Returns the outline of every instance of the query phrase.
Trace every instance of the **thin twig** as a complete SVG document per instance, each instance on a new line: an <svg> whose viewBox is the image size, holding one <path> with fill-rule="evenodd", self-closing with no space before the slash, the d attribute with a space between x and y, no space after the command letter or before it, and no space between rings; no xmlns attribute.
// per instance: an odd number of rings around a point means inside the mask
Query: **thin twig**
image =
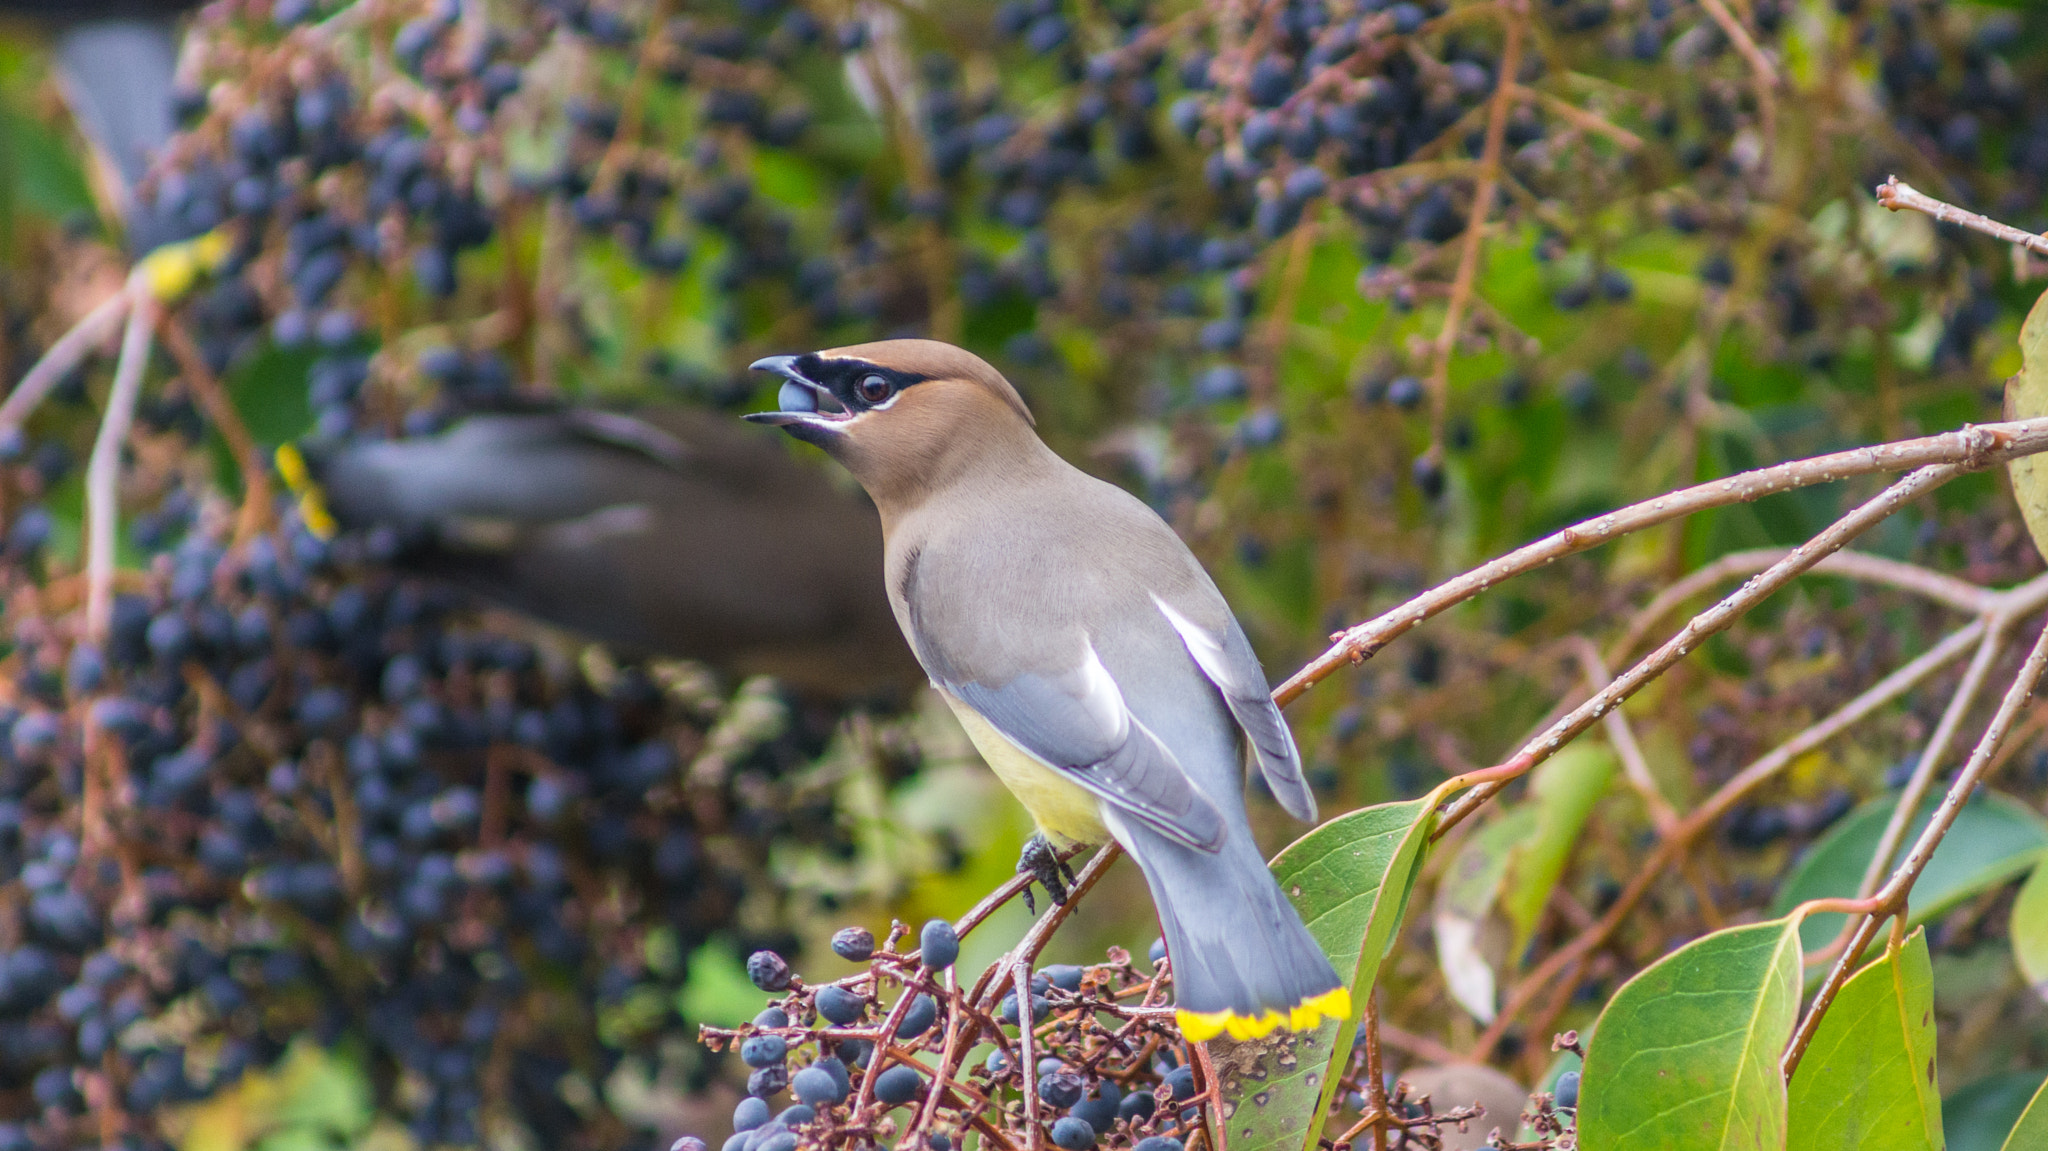
<svg viewBox="0 0 2048 1151"><path fill-rule="evenodd" d="M1991 667L2001 649L2009 617L1990 620L1975 653L1899 797L1855 894L1867 898L1875 893L1881 878L1887 873L1911 821L1934 778L1961 723L1975 703Z"/></svg>
<svg viewBox="0 0 2048 1151"><path fill-rule="evenodd" d="M1645 143L1641 137L1599 115L1560 97L1517 84L1515 90L1518 99L1533 100L1543 105L1545 109L1583 130L1606 136L1627 151L1640 150Z"/></svg>
<svg viewBox="0 0 2048 1151"><path fill-rule="evenodd" d="M1429 384L1430 414L1430 445L1425 458L1440 462L1448 408L1449 368L1475 288L1478 263L1501 172L1501 158L1508 115L1513 105L1527 15L1525 0L1502 0L1500 5L1506 26L1505 39L1489 109L1478 173L1447 310L1435 342Z"/></svg>
<svg viewBox="0 0 2048 1151"><path fill-rule="evenodd" d="M118 504L118 482L122 452L127 439L152 343L151 335L158 307L138 274L131 276L128 292L131 302L114 380L89 461L86 482L88 528L86 634L89 643L105 645L111 627L112 587L116 556Z"/></svg>
<svg viewBox="0 0 2048 1151"><path fill-rule="evenodd" d="M1368 1111L1382 1117L1389 1115L1381 1057L1376 988L1367 987L1365 991L1363 1017L1360 1024L1365 1046L1365 1095ZM1373 1151L1386 1151L1386 1132L1383 1124L1375 1122L1371 1128Z"/></svg>
<svg viewBox="0 0 2048 1151"><path fill-rule="evenodd" d="M179 365L180 371L234 458L245 491L234 537L240 543L269 528L273 518L273 502L269 475L254 440L218 377L214 374L183 324L166 314L158 325L156 332Z"/></svg>
<svg viewBox="0 0 2048 1151"><path fill-rule="evenodd" d="M1999 593L1919 566L1861 552L1843 551L1828 557L1810 571L1809 575L1832 575L1890 586L1926 597L1959 610L1979 615L1989 610ZM1756 549L1726 554L1660 591L1631 621L1622 638L1609 649L1609 659L1626 658L1664 615L1680 604L1726 580L1764 570L1784 557L1790 549Z"/></svg>
<svg viewBox="0 0 2048 1151"><path fill-rule="evenodd" d="M1850 942L1827 977L1781 1060L1781 1073L1789 1081L1826 1012L1886 916L1904 913L1909 893L1982 777L1993 763L1996 752L2048 666L2048 627L2044 627L1966 764L1951 783L1943 801L1896 872L1871 900L1876 909L1865 914Z"/></svg>
<svg viewBox="0 0 2048 1151"><path fill-rule="evenodd" d="M1012 966L1012 978L1018 1002L1019 1032L1019 1065L1021 1089L1027 1134L1027 1145L1031 1151L1041 1151L1043 1138L1038 1111L1039 1097L1037 1092L1029 961L1019 959Z"/></svg>
<svg viewBox="0 0 2048 1151"><path fill-rule="evenodd" d="M2048 449L2048 416L2039 419L1968 426L1940 435L1870 446L1776 465L1700 484L1582 521L1464 573L1367 622L1333 636L1333 646L1290 677L1273 694L1283 706L1343 666L1365 660L1420 623L1491 588L1496 583L1639 530L1712 508L1748 502L1784 491L1864 474L1904 471L1933 464L1955 464L1960 471L1974 471Z"/></svg>
<svg viewBox="0 0 2048 1151"><path fill-rule="evenodd" d="M1679 820L1678 814L1658 788L1639 744L1621 708L1617 707L1610 711L1603 721L1609 740L1622 764L1624 773L1643 801L1650 815L1653 826L1660 838L1668 837ZM1596 647L1589 641L1577 636L1571 645L1592 690L1597 692L1606 688L1612 681L1611 673Z"/></svg>
<svg viewBox="0 0 2048 1151"><path fill-rule="evenodd" d="M593 194L607 195L612 192L639 137L648 95L654 84L657 63L668 40L662 32L672 0L657 0L647 18L646 33L621 108L617 126L594 172L589 187Z"/></svg>
<svg viewBox="0 0 2048 1151"><path fill-rule="evenodd" d="M1874 190L1880 205L1893 211L1910 210L1927 214L1939 222L1957 225L1989 235L2004 242L2021 246L2036 254L2048 256L2048 237L2011 226L1926 195L1899 180L1895 175Z"/></svg>
<svg viewBox="0 0 2048 1151"><path fill-rule="evenodd" d="M1776 65L1757 43L1741 20L1720 0L1699 0L1701 5L1743 56L1752 73L1752 84L1759 106L1761 135L1767 148L1775 142L1777 119L1774 93L1781 81Z"/></svg>
<svg viewBox="0 0 2048 1151"><path fill-rule="evenodd" d="M1683 629L1605 688L1526 745L1511 759L1484 774L1484 780L1447 809L1435 834L1439 837L1506 786L1507 781L1529 770L1695 649L1701 642L1733 625L1740 616L1790 582L1793 578L1914 499L1963 473L1962 464L1940 464L1919 468L1841 518L1737 590L1688 622Z"/></svg>
<svg viewBox="0 0 2048 1151"><path fill-rule="evenodd" d="M1834 712L1785 741L1738 773L1685 818L1672 837L1664 841L1646 858L1601 918L1543 961L1516 985L1488 1030L1477 1041L1472 1059L1485 1060L1522 1010L1567 969L1605 943L1696 836L1707 829L1750 792L1803 756L1836 738L1968 650L1983 632L1981 619L1963 627L1909 663L1897 669ZM2041 578L2038 591L2048 596L2048 577Z"/></svg>
<svg viewBox="0 0 2048 1151"><path fill-rule="evenodd" d="M127 289L111 294L58 339L28 371L0 406L0 436L18 428L49 393L82 362L92 347L112 331L129 310L137 294Z"/></svg>

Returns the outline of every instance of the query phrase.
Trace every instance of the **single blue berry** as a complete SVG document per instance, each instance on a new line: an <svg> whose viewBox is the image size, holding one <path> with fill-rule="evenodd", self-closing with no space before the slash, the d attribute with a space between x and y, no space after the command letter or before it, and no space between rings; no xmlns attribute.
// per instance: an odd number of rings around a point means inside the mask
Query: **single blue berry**
<svg viewBox="0 0 2048 1151"><path fill-rule="evenodd" d="M841 929L831 939L830 946L834 953L845 960L858 963L865 962L873 955L876 940L867 928L855 926Z"/></svg>
<svg viewBox="0 0 2048 1151"><path fill-rule="evenodd" d="M896 1064L883 1071L877 1076L873 1090L875 1097L886 1105L895 1106L906 1104L916 1097L922 1085L922 1078L917 1071L907 1065Z"/></svg>
<svg viewBox="0 0 2048 1151"><path fill-rule="evenodd" d="M860 1019L865 1010L866 1000L857 993L836 985L826 985L817 991L816 1004L819 1014L832 1023L844 1026L849 1025Z"/></svg>
<svg viewBox="0 0 2048 1151"><path fill-rule="evenodd" d="M1058 1072L1042 1079L1038 1086L1041 1099L1055 1109L1064 1110L1071 1108L1080 1102L1085 1090L1085 1084L1079 1076L1065 1072Z"/></svg>
<svg viewBox="0 0 2048 1151"><path fill-rule="evenodd" d="M1096 1144L1096 1131L1083 1120L1069 1116L1058 1120L1053 1124L1050 1135L1051 1143L1065 1151L1088 1151Z"/></svg>
<svg viewBox="0 0 2048 1151"><path fill-rule="evenodd" d="M780 955L772 951L764 950L751 954L745 964L750 981L759 989L769 992L777 992L787 989L790 984L791 974L788 964Z"/></svg>
<svg viewBox="0 0 2048 1151"><path fill-rule="evenodd" d="M740 1057L749 1067L758 1068L781 1064L787 1058L787 1043L782 1037L771 1035L758 1035L747 1038L740 1046Z"/></svg>
<svg viewBox="0 0 2048 1151"><path fill-rule="evenodd" d="M925 924L920 934L921 963L924 968L939 971L951 967L959 958L960 942L951 923L942 919L934 919Z"/></svg>
<svg viewBox="0 0 2048 1151"><path fill-rule="evenodd" d="M759 1127L768 1122L771 1114L770 1107L764 1099L751 1096L742 1100L735 1110L733 1117L733 1126L735 1131L749 1131Z"/></svg>
<svg viewBox="0 0 2048 1151"><path fill-rule="evenodd" d="M798 1072L791 1080L792 1091L801 1102L814 1106L823 1106L841 1102L845 1096L845 1090L829 1072L816 1067L811 1067Z"/></svg>
<svg viewBox="0 0 2048 1151"><path fill-rule="evenodd" d="M896 1038L901 1039L914 1039L928 1031L935 1021L937 1013L936 1000L929 994L920 994L912 1003L903 1016L896 1030Z"/></svg>

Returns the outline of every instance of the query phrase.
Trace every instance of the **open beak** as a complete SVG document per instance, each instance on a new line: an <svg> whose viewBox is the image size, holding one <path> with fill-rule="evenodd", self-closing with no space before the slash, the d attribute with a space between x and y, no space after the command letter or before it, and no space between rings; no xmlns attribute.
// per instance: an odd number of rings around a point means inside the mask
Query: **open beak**
<svg viewBox="0 0 2048 1151"><path fill-rule="evenodd" d="M790 355L764 357L750 365L750 370L771 372L784 378L777 399L779 410L746 414L743 418L753 422L777 426L802 425L821 427L852 417L828 390L803 376L796 367L799 357Z"/></svg>

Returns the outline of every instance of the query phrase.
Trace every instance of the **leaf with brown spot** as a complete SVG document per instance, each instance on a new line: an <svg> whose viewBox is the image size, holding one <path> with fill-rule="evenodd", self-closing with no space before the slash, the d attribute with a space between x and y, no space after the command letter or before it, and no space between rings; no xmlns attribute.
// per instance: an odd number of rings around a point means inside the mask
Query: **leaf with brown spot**
<svg viewBox="0 0 2048 1151"><path fill-rule="evenodd" d="M1274 857L1272 869L1283 890L1290 893L1309 930L1351 988L1355 1012L1361 1011L1402 919L1443 791L1425 798L1359 809L1316 828ZM1348 1056L1356 1026L1356 1016L1340 1022L1326 1020L1314 1033L1277 1032L1266 1039L1242 1042L1219 1039L1209 1045L1220 1076L1265 1077L1257 1096L1236 1098L1255 1105L1232 1115L1226 1140L1231 1151L1313 1151L1327 1112L1339 1057ZM1284 1054L1294 1057L1293 1067L1282 1061Z"/></svg>

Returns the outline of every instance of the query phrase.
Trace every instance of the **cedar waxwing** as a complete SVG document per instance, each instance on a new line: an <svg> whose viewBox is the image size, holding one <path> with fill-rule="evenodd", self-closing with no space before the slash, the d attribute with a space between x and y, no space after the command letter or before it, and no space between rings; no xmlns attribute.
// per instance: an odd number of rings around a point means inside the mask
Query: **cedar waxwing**
<svg viewBox="0 0 2048 1151"><path fill-rule="evenodd" d="M995 369L969 352L930 340L895 340L757 361L753 367L783 376L779 411L749 415L820 447L848 468L875 500L883 526L888 596L912 649L991 767L1031 812L1045 836L1062 843L1116 840L1138 862L1154 899L1172 963L1180 1026L1189 1039L1261 1037L1280 1025L1303 1030L1350 1012L1350 994L1271 875L1250 830L1243 795L1247 757L1254 759L1281 805L1301 820L1316 819L1298 752L1245 635L1207 573L1171 529L1139 499L1072 466L1045 446L1021 397Z"/></svg>
<svg viewBox="0 0 2048 1151"><path fill-rule="evenodd" d="M791 457L773 437L712 414L682 408L626 415L584 408L470 415L436 437L351 443L307 453L319 500L343 527L387 527L398 535L396 565L447 579L489 599L635 653L699 659L733 675L772 674L803 693L842 699L891 696L917 684L917 669L896 628L881 584L881 538L865 499Z"/></svg>
<svg viewBox="0 0 2048 1151"><path fill-rule="evenodd" d="M176 21L201 0L0 0L0 15L25 17L48 26L54 33L54 60L61 90L81 131L100 159L104 187L116 211L129 223L131 247L143 252L154 246L150 225L137 218L135 192L149 166L174 133L174 75L178 49Z"/></svg>

